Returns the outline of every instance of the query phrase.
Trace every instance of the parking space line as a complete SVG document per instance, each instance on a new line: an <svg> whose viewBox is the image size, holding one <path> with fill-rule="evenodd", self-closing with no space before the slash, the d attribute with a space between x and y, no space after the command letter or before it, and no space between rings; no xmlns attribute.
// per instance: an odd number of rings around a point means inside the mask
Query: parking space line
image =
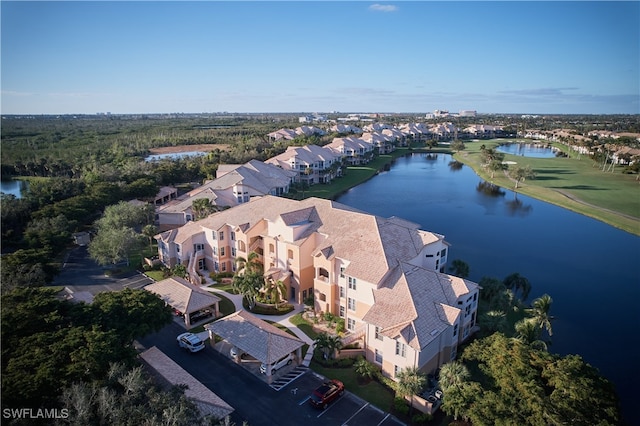
<svg viewBox="0 0 640 426"><path fill-rule="evenodd" d="M352 419L357 415L369 405L368 401L366 404L365 404L344 423L343 424L342 426L348 426L348 422Z"/></svg>
<svg viewBox="0 0 640 426"><path fill-rule="evenodd" d="M300 402L299 403L298 405L300 406L306 403L310 398L310 396L308 396Z"/></svg>
<svg viewBox="0 0 640 426"><path fill-rule="evenodd" d="M337 399L336 399L334 403L330 405L319 414L318 414L317 418L319 418L324 414L330 410L330 409L336 405L337 401L338 401L344 397L345 396L342 396Z"/></svg>
<svg viewBox="0 0 640 426"><path fill-rule="evenodd" d="M384 423L391 414L390 413L386 413L388 414L375 426L379 426Z"/></svg>

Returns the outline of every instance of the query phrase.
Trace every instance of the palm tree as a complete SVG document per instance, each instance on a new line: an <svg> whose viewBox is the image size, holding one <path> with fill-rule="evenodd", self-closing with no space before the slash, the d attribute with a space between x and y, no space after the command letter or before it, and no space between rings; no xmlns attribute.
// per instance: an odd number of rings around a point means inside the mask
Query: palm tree
<svg viewBox="0 0 640 426"><path fill-rule="evenodd" d="M457 259L452 262L452 263L449 269L452 271L452 274L462 278L467 278L469 275L469 267L467 263L461 260Z"/></svg>
<svg viewBox="0 0 640 426"><path fill-rule="evenodd" d="M518 273L513 273L506 277L503 281L506 288L511 290L515 296L520 290L521 296L521 300L525 300L528 296L531 289L531 285L528 279L522 276Z"/></svg>
<svg viewBox="0 0 640 426"><path fill-rule="evenodd" d="M236 274L257 273L262 274L263 270L263 266L259 259L259 255L255 252L251 251L248 255L246 259L242 257L236 257L237 270Z"/></svg>
<svg viewBox="0 0 640 426"><path fill-rule="evenodd" d="M552 302L552 298L548 294L544 294L544 295L532 301L532 308L525 310L528 314L532 315L532 319L537 326L541 329L545 329L551 337L552 335L552 329L551 320L553 320L553 316L550 315L550 310Z"/></svg>
<svg viewBox="0 0 640 426"><path fill-rule="evenodd" d="M209 215L213 210L214 206L208 198L199 198L192 201L192 210L194 214L194 219L197 220L201 219Z"/></svg>
<svg viewBox="0 0 640 426"><path fill-rule="evenodd" d="M315 340L316 347L320 349L324 354L325 359L332 359L336 350L340 350L342 347L342 340L337 336L322 332L317 337Z"/></svg>
<svg viewBox="0 0 640 426"><path fill-rule="evenodd" d="M533 318L526 318L515 323L516 339L521 341L535 348L547 351L547 343L540 339L540 329Z"/></svg>
<svg viewBox="0 0 640 426"><path fill-rule="evenodd" d="M270 278L271 279L266 280L264 285L260 291L266 295L273 302L277 308L280 301L284 301L285 299L287 288L283 281L280 280L276 281Z"/></svg>
<svg viewBox="0 0 640 426"><path fill-rule="evenodd" d="M446 396L447 391L454 387L459 388L470 378L470 373L466 366L459 361L455 360L454 361L444 364L441 368L438 381L440 387Z"/></svg>
<svg viewBox="0 0 640 426"><path fill-rule="evenodd" d="M507 324L506 313L503 311L495 310L491 310L479 316L479 324L481 328L485 330L489 333L497 332L503 332L507 329Z"/></svg>
<svg viewBox="0 0 640 426"><path fill-rule="evenodd" d="M419 393L424 388L426 381L426 376L419 371L416 367L407 367L399 372L396 377L398 379L397 388L397 392L403 397L410 397L410 415L413 409L413 396Z"/></svg>
<svg viewBox="0 0 640 426"><path fill-rule="evenodd" d="M142 234L146 236L149 240L149 246L150 250L152 248L153 238L158 232L158 228L153 225L149 224L150 225L145 225L142 229Z"/></svg>
<svg viewBox="0 0 640 426"><path fill-rule="evenodd" d="M365 358L361 357L354 363L354 371L361 376L369 379L373 379L379 370L374 364L368 361Z"/></svg>

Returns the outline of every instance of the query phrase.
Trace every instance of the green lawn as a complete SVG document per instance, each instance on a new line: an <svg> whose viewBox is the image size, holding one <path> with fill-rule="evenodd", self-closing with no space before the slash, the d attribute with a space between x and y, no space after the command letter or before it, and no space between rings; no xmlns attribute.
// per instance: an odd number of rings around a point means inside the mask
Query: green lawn
<svg viewBox="0 0 640 426"><path fill-rule="evenodd" d="M290 322L295 325L309 337L314 340L317 338L318 334L313 328L309 322L302 318L302 313L299 313L289 318Z"/></svg>
<svg viewBox="0 0 640 426"><path fill-rule="evenodd" d="M518 192L571 210L594 218L634 234L640 235L640 184L635 175L620 174L620 168L613 172L602 172L589 157L583 155L578 159L575 153L570 153L571 157L563 158L532 158L505 154L505 161L516 161L518 166L530 166L536 174L535 179L527 180L519 185ZM514 189L514 183L501 172L495 173L493 180L488 172L481 167L480 146L484 144L488 148L497 146L504 141L494 140L490 141L466 142L466 149L454 155L456 159L470 166L484 179L505 188ZM552 144L567 152L567 147L560 144Z"/></svg>

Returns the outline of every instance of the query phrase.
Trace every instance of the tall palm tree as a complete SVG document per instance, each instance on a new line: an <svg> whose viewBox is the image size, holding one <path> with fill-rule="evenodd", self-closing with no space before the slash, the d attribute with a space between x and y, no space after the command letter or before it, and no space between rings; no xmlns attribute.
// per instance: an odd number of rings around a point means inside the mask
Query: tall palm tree
<svg viewBox="0 0 640 426"><path fill-rule="evenodd" d="M426 376L419 371L416 367L407 367L399 372L396 377L398 380L397 387L397 391L401 396L410 398L410 415L413 409L413 396L419 393L424 387L426 383Z"/></svg>
<svg viewBox="0 0 640 426"><path fill-rule="evenodd" d="M540 329L533 318L526 318L519 321L515 324L516 337L515 338L537 349L547 350L547 343L540 339Z"/></svg>
<svg viewBox="0 0 640 426"><path fill-rule="evenodd" d="M470 373L466 366L459 361L455 360L443 365L440 370L438 382L440 387L446 396L447 391L454 387L460 388L464 382L466 382L470 377Z"/></svg>
<svg viewBox="0 0 640 426"><path fill-rule="evenodd" d="M262 274L263 270L263 266L259 259L259 255L255 252L251 251L248 255L246 259L240 256L236 257L235 261L237 266L237 270L236 274L243 274L258 273Z"/></svg>
<svg viewBox="0 0 640 426"><path fill-rule="evenodd" d="M531 308L526 310L527 313L531 315L535 323L540 329L544 329L548 332L549 336L552 336L552 329L551 320L553 320L553 316L550 315L550 310L552 302L552 298L548 294L544 294L544 295L540 297L533 300Z"/></svg>
<svg viewBox="0 0 640 426"><path fill-rule="evenodd" d="M320 332L315 340L316 347L321 350L324 354L325 359L330 359L334 357L335 351L339 351L342 347L342 340L337 336L329 334L325 332Z"/></svg>
<svg viewBox="0 0 640 426"><path fill-rule="evenodd" d="M268 296L270 300L274 302L277 309L279 303L285 300L287 288L283 281L279 280L275 281L271 279L266 280L261 292Z"/></svg>
<svg viewBox="0 0 640 426"><path fill-rule="evenodd" d="M521 295L520 299L524 301L528 296L530 292L531 288L531 284L527 278L522 276L518 273L512 273L503 280L503 282L506 288L512 290L514 295L517 295L519 290Z"/></svg>

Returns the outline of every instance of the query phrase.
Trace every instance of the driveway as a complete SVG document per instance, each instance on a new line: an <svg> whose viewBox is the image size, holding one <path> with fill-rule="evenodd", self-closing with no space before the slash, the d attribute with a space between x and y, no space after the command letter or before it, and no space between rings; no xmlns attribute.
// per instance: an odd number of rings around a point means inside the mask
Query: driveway
<svg viewBox="0 0 640 426"><path fill-rule="evenodd" d="M232 361L227 353L220 353L208 344L205 350L193 354L179 348L174 338L183 331L177 324L171 324L158 332L139 340L140 349L156 346L188 372L235 409L231 417L237 425L246 420L252 426L298 426L303 424L309 426L317 425L384 426L399 426L404 424L399 420L362 400L348 391L325 410L319 410L311 406L308 401L310 393L323 382L324 378L308 370L277 390L246 369Z"/></svg>
<svg viewBox="0 0 640 426"><path fill-rule="evenodd" d="M110 291L117 291L126 288L141 288L153 282L154 281L143 274L135 271L110 277L104 274L104 268L90 258L86 246L80 246L71 250L68 254L61 271L55 278L52 285L57 286L66 286L75 292L86 291L94 295L101 292Z"/></svg>

